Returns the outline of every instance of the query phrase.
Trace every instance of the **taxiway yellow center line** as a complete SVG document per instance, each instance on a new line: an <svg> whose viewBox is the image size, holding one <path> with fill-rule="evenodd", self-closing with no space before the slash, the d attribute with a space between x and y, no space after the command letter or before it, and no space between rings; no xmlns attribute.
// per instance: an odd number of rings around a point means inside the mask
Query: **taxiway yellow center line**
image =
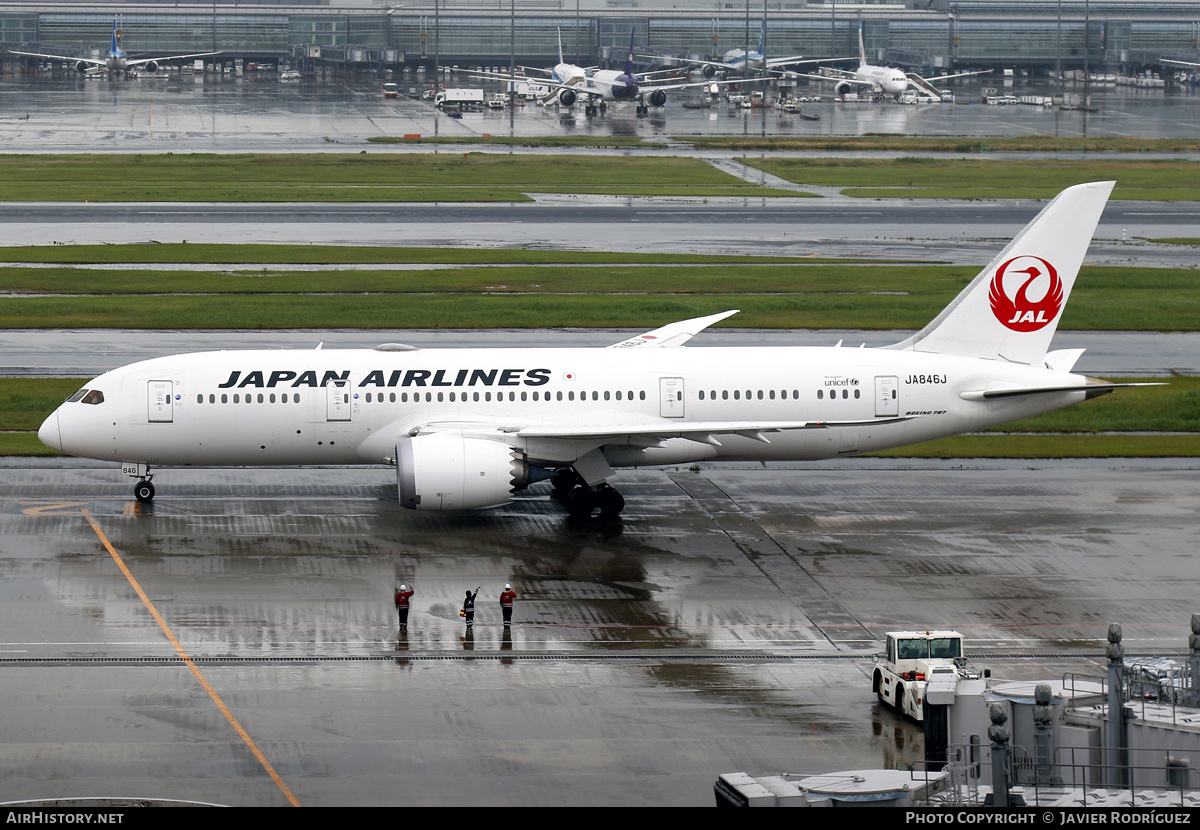
<svg viewBox="0 0 1200 830"><path fill-rule="evenodd" d="M244 742L292 806L302 806L286 785L260 750L192 660L135 578L86 507L81 512L157 623L170 643L224 716Z"/></svg>

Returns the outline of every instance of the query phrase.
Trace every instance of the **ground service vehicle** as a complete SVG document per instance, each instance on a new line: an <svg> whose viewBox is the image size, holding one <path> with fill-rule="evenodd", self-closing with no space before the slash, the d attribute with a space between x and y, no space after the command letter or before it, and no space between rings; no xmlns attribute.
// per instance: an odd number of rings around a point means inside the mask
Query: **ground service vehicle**
<svg viewBox="0 0 1200 830"><path fill-rule="evenodd" d="M434 99L436 107L446 109L455 108L461 110L478 110L483 108L485 104L485 94L483 89L460 88L446 89L437 93Z"/></svg>
<svg viewBox="0 0 1200 830"><path fill-rule="evenodd" d="M886 633L884 657L876 661L872 674L872 686L879 700L918 722L924 721L924 705L927 682L935 672L947 672L957 674L969 665L963 655L962 635L955 631L896 631Z"/></svg>

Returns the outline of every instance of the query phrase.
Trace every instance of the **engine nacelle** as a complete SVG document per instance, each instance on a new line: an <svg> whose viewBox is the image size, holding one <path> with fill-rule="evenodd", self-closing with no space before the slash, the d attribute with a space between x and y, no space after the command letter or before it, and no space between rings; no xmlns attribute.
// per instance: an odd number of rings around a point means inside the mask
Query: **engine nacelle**
<svg viewBox="0 0 1200 830"><path fill-rule="evenodd" d="M145 71L146 72L152 74L157 73L159 67L156 61L151 60L142 65Z"/></svg>
<svg viewBox="0 0 1200 830"><path fill-rule="evenodd" d="M667 98L666 93L661 90L654 90L649 96L648 98L650 105L657 107L661 107L665 105Z"/></svg>
<svg viewBox="0 0 1200 830"><path fill-rule="evenodd" d="M838 83L835 87L835 94L839 97L843 97L852 92L855 92L858 88L856 85L847 83Z"/></svg>
<svg viewBox="0 0 1200 830"><path fill-rule="evenodd" d="M525 488L531 481L531 468L521 451L500 442L464 436L460 433L442 432L401 439L395 446L399 502L405 508L428 511L466 510L498 506L509 502L513 492ZM539 480L550 473L535 467L533 480Z"/></svg>
<svg viewBox="0 0 1200 830"><path fill-rule="evenodd" d="M91 65L83 61L77 61L74 68L77 72L84 73L88 71L91 67Z"/></svg>
<svg viewBox="0 0 1200 830"><path fill-rule="evenodd" d="M567 107L573 106L577 99L577 95L575 91L570 89L563 89L559 92L558 99L560 105Z"/></svg>
<svg viewBox="0 0 1200 830"><path fill-rule="evenodd" d="M703 76L707 79L711 79L715 76L717 71L717 67L711 64L707 64L703 66L702 72Z"/></svg>

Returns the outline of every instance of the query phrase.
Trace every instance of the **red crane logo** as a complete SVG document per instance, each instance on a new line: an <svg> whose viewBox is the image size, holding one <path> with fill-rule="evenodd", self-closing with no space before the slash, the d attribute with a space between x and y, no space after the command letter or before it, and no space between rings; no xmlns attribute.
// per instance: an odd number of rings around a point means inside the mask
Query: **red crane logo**
<svg viewBox="0 0 1200 830"><path fill-rule="evenodd" d="M990 284L989 299L992 310L997 319L1009 329L1019 332L1033 332L1041 329L1056 319L1063 305L1063 287L1056 270L1047 260L1035 256L1022 255L1004 262L997 270ZM1015 285L1017 279L1021 281L1014 295L1006 289L1006 278L1009 274L1014 278L1008 282ZM1041 289L1040 299L1034 300L1029 299L1030 293L1035 293Z"/></svg>

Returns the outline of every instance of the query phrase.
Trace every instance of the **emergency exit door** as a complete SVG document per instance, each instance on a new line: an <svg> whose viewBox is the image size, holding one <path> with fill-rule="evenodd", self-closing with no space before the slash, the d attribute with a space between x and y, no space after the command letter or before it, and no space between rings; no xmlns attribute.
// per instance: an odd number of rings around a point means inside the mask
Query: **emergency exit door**
<svg viewBox="0 0 1200 830"><path fill-rule="evenodd" d="M348 381L332 380L326 385L327 401L327 421L351 421L351 413L350 386Z"/></svg>
<svg viewBox="0 0 1200 830"><path fill-rule="evenodd" d="M680 418L684 417L684 383L682 378L660 378L660 417L675 417Z"/></svg>
<svg viewBox="0 0 1200 830"><path fill-rule="evenodd" d="M897 376L879 376L875 378L876 398L875 416L899 416L899 403L898 398L899 382Z"/></svg>
<svg viewBox="0 0 1200 830"><path fill-rule="evenodd" d="M148 423L173 423L173 382L169 380L150 380L148 384Z"/></svg>

